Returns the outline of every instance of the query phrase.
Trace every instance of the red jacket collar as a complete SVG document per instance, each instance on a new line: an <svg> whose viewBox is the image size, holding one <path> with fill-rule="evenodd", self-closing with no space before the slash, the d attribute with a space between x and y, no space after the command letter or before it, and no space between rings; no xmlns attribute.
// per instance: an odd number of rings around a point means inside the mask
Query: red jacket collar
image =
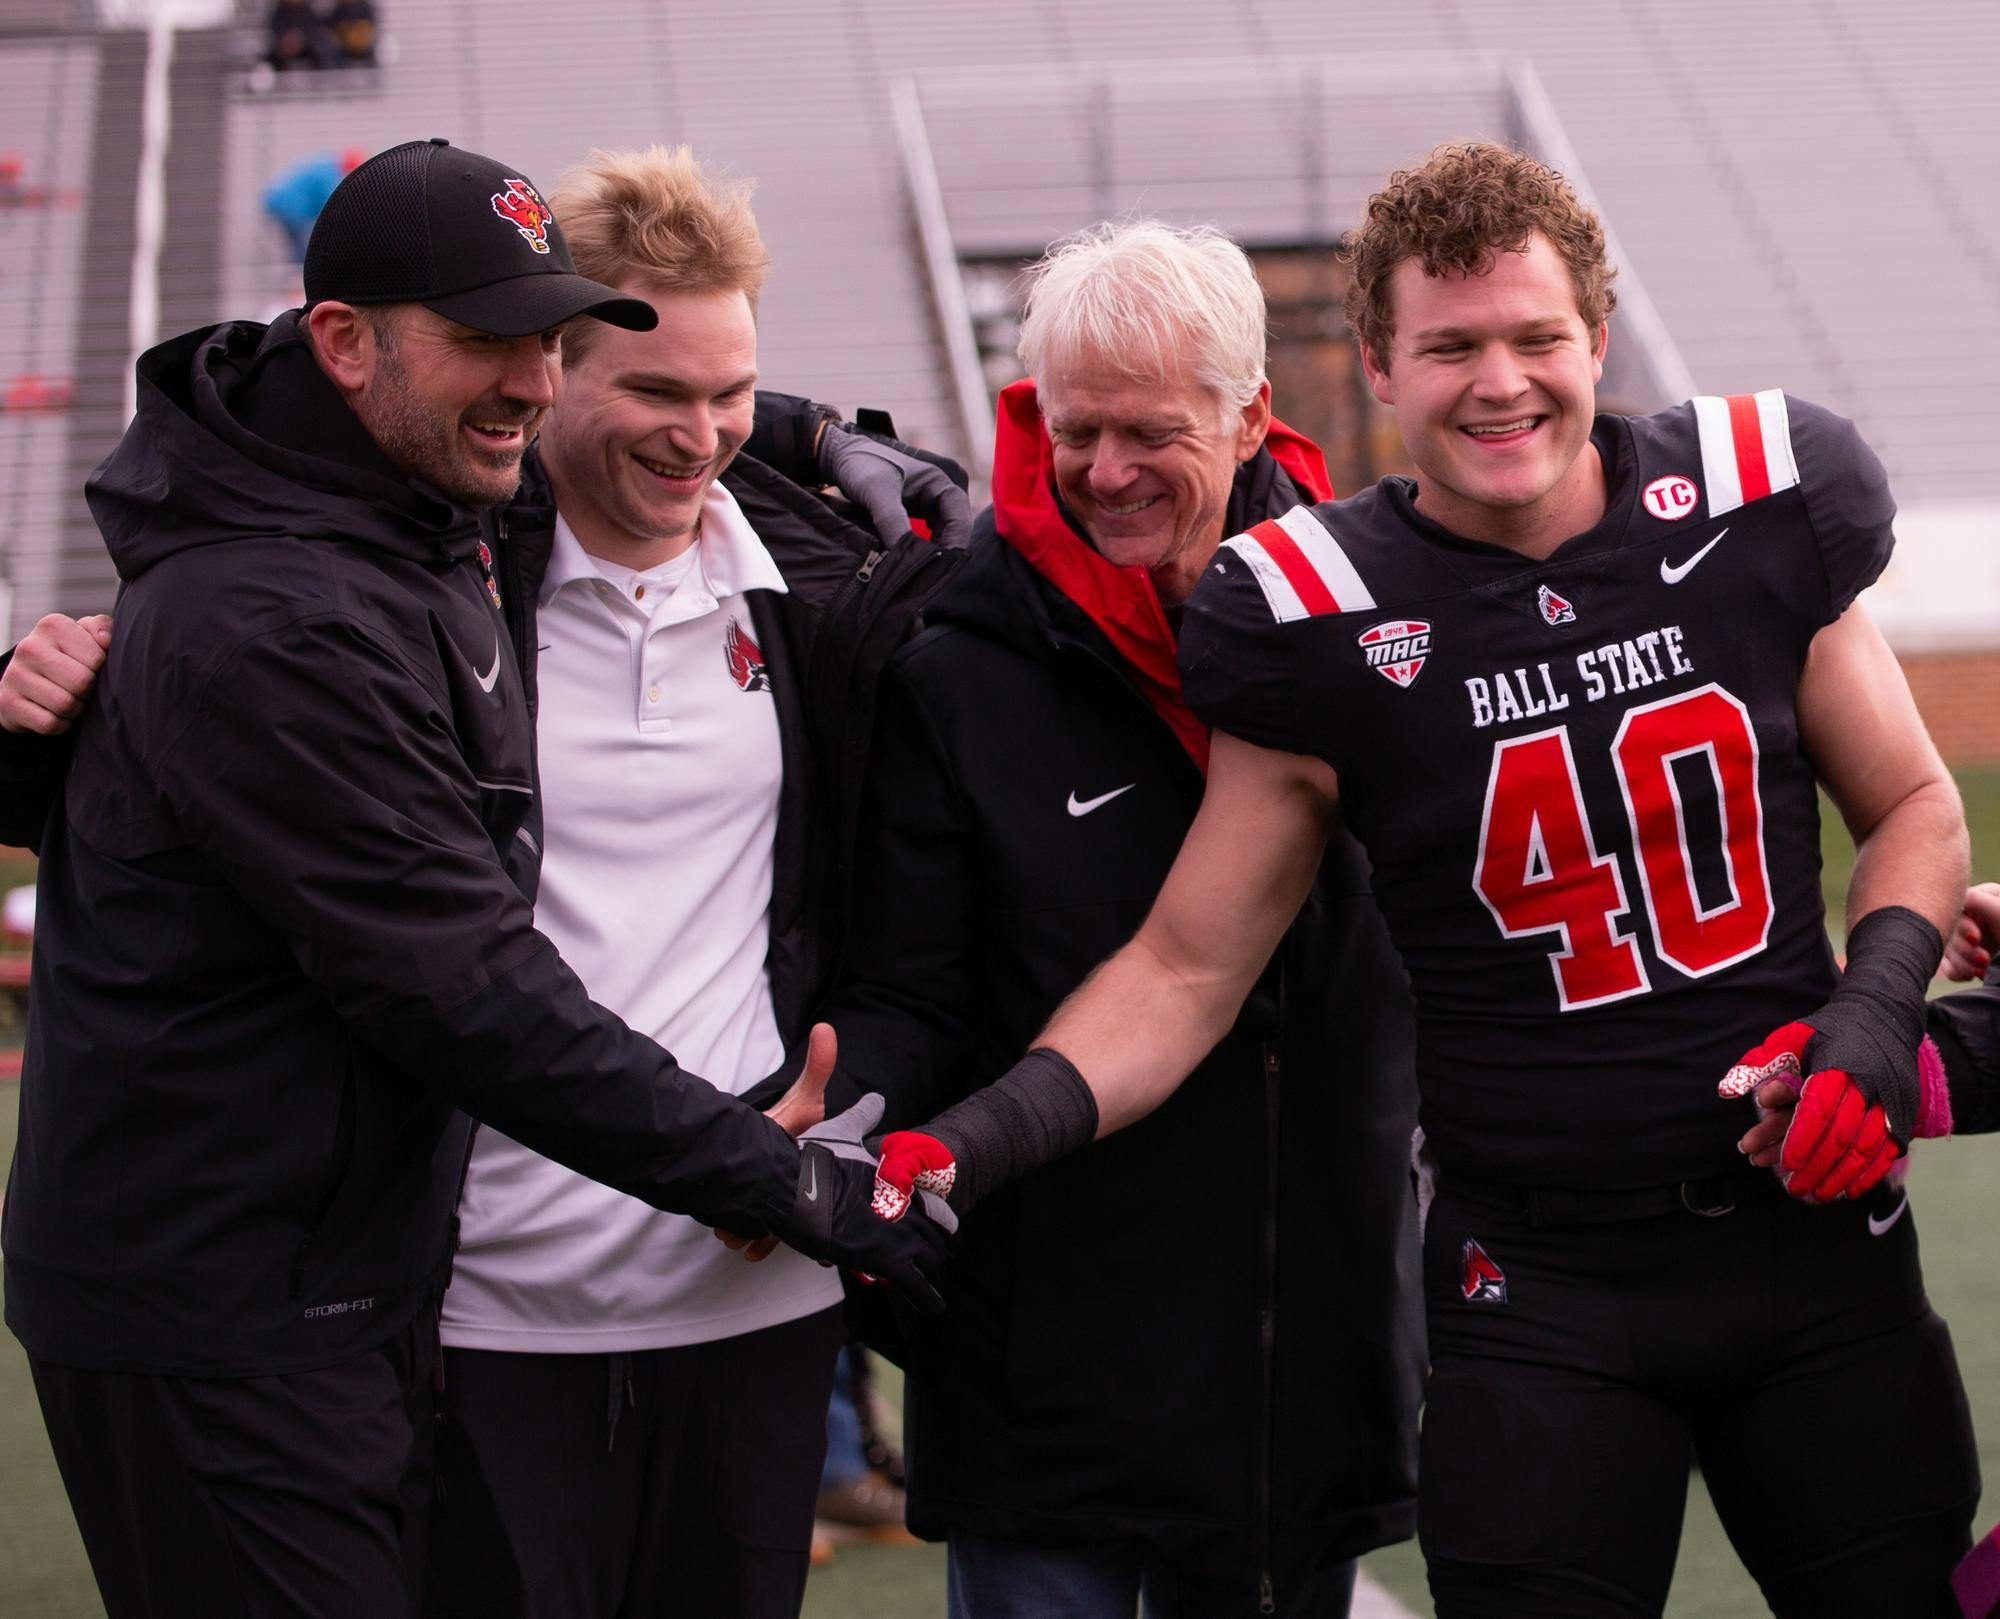
<svg viewBox="0 0 2000 1619"><path fill-rule="evenodd" d="M1208 732L1183 700L1175 660L1175 640L1150 578L1144 569L1111 565L1068 525L1055 499L1051 444L1041 417L1032 378L1005 387L999 398L992 482L995 522L998 532L1031 566L1092 619L1124 662L1138 690L1174 732L1200 769L1207 769ZM1265 445L1310 503L1331 499L1331 482L1318 446L1273 418Z"/></svg>

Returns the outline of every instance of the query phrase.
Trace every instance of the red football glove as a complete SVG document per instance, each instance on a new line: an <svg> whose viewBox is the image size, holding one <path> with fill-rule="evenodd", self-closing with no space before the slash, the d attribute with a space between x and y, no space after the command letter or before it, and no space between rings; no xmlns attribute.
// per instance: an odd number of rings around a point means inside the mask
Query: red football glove
<svg viewBox="0 0 2000 1619"><path fill-rule="evenodd" d="M871 1206L874 1213L887 1221L901 1220L917 1192L929 1192L940 1198L948 1198L956 1177L956 1162L950 1150L937 1138L914 1130L891 1133L882 1140Z"/></svg>
<svg viewBox="0 0 2000 1619"><path fill-rule="evenodd" d="M1887 1175L1904 1150L1894 1138L1883 1106L1869 1101L1847 1072L1838 1068L1822 1069L1802 1078L1804 1048L1817 1032L1808 1023L1792 1022L1775 1031L1734 1065L1717 1089L1725 1099L1751 1095L1771 1079L1786 1081L1798 1099L1784 1134L1778 1170L1790 1194L1820 1203L1864 1194ZM1951 1134L1949 1097L1938 1052L1927 1037L1916 1055L1918 1102L1913 1137L1936 1137Z"/></svg>

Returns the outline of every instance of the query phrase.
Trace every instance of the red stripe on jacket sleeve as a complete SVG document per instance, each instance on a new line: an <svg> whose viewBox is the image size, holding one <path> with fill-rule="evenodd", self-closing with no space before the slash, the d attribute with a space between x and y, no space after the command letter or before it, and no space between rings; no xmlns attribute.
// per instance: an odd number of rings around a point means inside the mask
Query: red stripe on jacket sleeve
<svg viewBox="0 0 2000 1619"><path fill-rule="evenodd" d="M1746 502L1762 498L1772 493L1763 440L1762 423L1755 396L1735 395L1727 398L1742 498Z"/></svg>
<svg viewBox="0 0 2000 1619"><path fill-rule="evenodd" d="M1338 612L1338 604L1321 577L1290 535L1273 519L1254 525L1249 534L1260 542L1287 579L1307 612L1314 615Z"/></svg>

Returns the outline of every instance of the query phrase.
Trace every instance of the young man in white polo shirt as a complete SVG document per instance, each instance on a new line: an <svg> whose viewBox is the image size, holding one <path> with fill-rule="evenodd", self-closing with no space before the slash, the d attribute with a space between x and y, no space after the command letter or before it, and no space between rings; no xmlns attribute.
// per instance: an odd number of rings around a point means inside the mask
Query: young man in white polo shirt
<svg viewBox="0 0 2000 1619"><path fill-rule="evenodd" d="M751 430L756 369L755 299L769 262L742 189L716 184L685 151L606 154L566 177L551 199L581 266L658 309L660 325L635 343L566 339L564 391L540 445L553 506L546 534L524 533L517 501L511 530L537 599L538 734L546 845L535 917L597 998L738 1095L783 1065L786 1023L802 1024L805 987L782 982L802 847L802 719L797 712L798 615L779 567L737 493L776 522L818 524L798 500L759 507L755 462L719 481ZM802 1598L834 1355L843 1339L838 1275L786 1248L750 1267L693 1221L656 1214L486 1129L475 1140L460 1209L461 1243L443 1313L445 1427L432 1556L432 1608L446 1615L795 1615Z"/></svg>

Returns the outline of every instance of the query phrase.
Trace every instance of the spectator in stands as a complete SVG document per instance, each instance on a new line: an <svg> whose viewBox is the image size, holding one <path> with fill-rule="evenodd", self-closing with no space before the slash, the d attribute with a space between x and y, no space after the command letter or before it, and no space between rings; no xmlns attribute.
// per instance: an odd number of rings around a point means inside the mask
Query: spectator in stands
<svg viewBox="0 0 2000 1619"><path fill-rule="evenodd" d="M39 373L20 373L7 380L4 389L0 389L0 409L9 414L48 413L66 410L72 402L74 391L73 378L49 376Z"/></svg>
<svg viewBox="0 0 2000 1619"><path fill-rule="evenodd" d="M326 26L334 44L337 66L344 68L375 67L377 58L378 28L376 9L371 0L338 0L327 15Z"/></svg>
<svg viewBox="0 0 2000 1619"><path fill-rule="evenodd" d="M1411 1009L1358 848L1337 837L1310 900L1237 1025L1162 1113L1010 1187L973 1212L946 1288L951 1308L911 1345L905 1431L911 1528L948 1542L953 1615L1130 1619L1137 1601L1162 1614L1346 1614L1357 1554L1412 1533L1420 1341L1408 1156L1413 1114ZM1143 223L1097 229L1054 250L1036 270L1019 346L1031 377L1001 394L991 507L979 520L968 565L925 611L929 628L890 662L868 779L846 981L823 1012L840 1033L834 1094L884 1093L890 1128L921 1121L1006 1068L1104 951L1126 941L1145 916L1200 801L1209 737L1182 700L1173 656L1180 605L1225 536L1329 494L1320 451L1272 418L1262 291L1243 251L1218 234Z"/></svg>
<svg viewBox="0 0 2000 1619"><path fill-rule="evenodd" d="M50 208L72 205L77 194L73 191L65 192L27 180L25 166L21 155L14 151L0 152L0 209L23 209Z"/></svg>
<svg viewBox="0 0 2000 1619"><path fill-rule="evenodd" d="M653 305L576 274L558 225L521 171L437 142L409 142L356 169L323 211L305 266L309 307L268 327L234 323L182 336L141 357L139 415L87 491L124 581L117 636L68 759L62 814L48 814L62 745L15 735L0 754L0 841L39 843L43 858L21 1128L4 1214L6 1319L26 1348L51 1441L111 1619L162 1613L407 1616L418 1603L429 1505L436 1317L468 1142L459 1108L663 1207L766 1233L927 1295L943 1241L921 1218L902 1241L869 1212L873 1169L792 1141L778 1123L706 1084L590 1000L530 915L542 835L531 707L536 599L521 550L477 515L510 499L556 388L559 332L572 319L655 326ZM0 674L0 725L46 732L75 693L15 680L19 650ZM780 644L752 653L738 629L728 693L748 703ZM823 1053L790 1099L814 1114ZM803 1477L808 1512L818 1464L815 1439ZM817 1433L825 1388L806 1409Z"/></svg>
<svg viewBox="0 0 2000 1619"><path fill-rule="evenodd" d="M322 20L309 0L276 0L269 15L267 59L272 68L280 72L316 69L328 65L330 46Z"/></svg>
<svg viewBox="0 0 2000 1619"><path fill-rule="evenodd" d="M363 161L366 154L352 147L337 154L328 152L312 154L285 168L267 184L262 193L264 211L286 235L295 262L303 266L314 223L340 181Z"/></svg>

